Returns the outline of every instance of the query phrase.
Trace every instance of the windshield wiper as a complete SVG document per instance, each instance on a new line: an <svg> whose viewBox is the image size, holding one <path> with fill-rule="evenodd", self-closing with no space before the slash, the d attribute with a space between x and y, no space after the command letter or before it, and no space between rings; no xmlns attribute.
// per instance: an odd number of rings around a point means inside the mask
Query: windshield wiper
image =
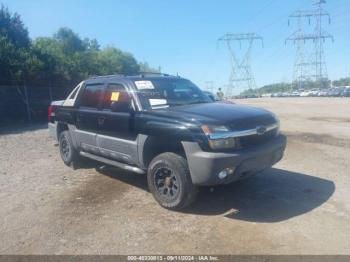
<svg viewBox="0 0 350 262"><path fill-rule="evenodd" d="M199 101L195 101L188 103L191 104L196 104L207 103L211 103L209 101L201 100L197 100Z"/></svg>
<svg viewBox="0 0 350 262"><path fill-rule="evenodd" d="M182 106L194 104L206 103L210 103L210 102L203 100L198 100L194 101L190 101L182 102L183 103L179 102L171 102L169 103L168 101L167 105L172 106Z"/></svg>
<svg viewBox="0 0 350 262"><path fill-rule="evenodd" d="M185 104L181 103L167 103L167 105L172 106L181 106Z"/></svg>

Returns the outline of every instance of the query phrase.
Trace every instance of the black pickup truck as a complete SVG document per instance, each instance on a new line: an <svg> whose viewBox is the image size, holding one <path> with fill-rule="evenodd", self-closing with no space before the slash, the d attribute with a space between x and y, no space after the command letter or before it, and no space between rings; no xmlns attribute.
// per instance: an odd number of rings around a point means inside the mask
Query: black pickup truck
<svg viewBox="0 0 350 262"><path fill-rule="evenodd" d="M178 210L187 206L194 201L199 186L210 186L230 183L249 176L270 167L281 159L285 149L286 139L279 131L279 121L274 114L262 109L234 104L221 103L214 101L189 80L180 77L160 74L142 74L135 76L121 76L117 75L94 77L81 82L71 93L66 100L53 102L49 108L49 133L58 141L60 153L64 163L68 165L79 161L80 157L87 157L103 163L141 174L147 174L149 189L159 204L165 208Z"/></svg>

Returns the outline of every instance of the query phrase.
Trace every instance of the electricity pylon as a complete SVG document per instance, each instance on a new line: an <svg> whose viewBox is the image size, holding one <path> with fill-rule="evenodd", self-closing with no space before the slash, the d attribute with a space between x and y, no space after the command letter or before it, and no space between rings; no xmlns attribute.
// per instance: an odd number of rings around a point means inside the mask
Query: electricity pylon
<svg viewBox="0 0 350 262"><path fill-rule="evenodd" d="M302 86L303 82L308 81L314 81L323 82L328 80L327 69L324 53L324 44L327 39L332 39L334 42L333 36L323 29L322 21L323 17L328 18L328 22L330 25L330 15L322 9L322 5L327 2L324 0L314 0L315 9L310 11L302 11L300 10L293 13L289 18L297 19L298 23L298 29L293 34L286 38L285 42L292 41L297 47L297 51L294 66L293 82L299 90ZM308 20L309 25L311 25L311 21L315 20L315 29L310 33L304 31L304 20ZM311 41L313 42L313 50L309 56L307 57L306 43ZM289 20L287 24L291 24Z"/></svg>
<svg viewBox="0 0 350 262"><path fill-rule="evenodd" d="M255 80L251 65L251 53L253 44L256 40L260 40L263 47L263 38L255 33L237 34L232 34L228 33L218 39L218 41L226 43L229 51L230 57L231 72L230 74L229 83L226 89L225 94L226 97L232 97L236 90L240 89L241 91L256 88ZM238 42L241 50L242 48L242 43L248 43L248 44L240 60L238 57L238 51L233 49L232 44L234 42Z"/></svg>

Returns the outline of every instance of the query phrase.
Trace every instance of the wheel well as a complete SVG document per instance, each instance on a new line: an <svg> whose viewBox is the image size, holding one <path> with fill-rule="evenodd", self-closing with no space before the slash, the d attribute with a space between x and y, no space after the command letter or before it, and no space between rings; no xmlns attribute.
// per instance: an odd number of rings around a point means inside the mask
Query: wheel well
<svg viewBox="0 0 350 262"><path fill-rule="evenodd" d="M68 130L68 125L64 123L58 123L57 126L57 138L59 138L60 134L64 131Z"/></svg>
<svg viewBox="0 0 350 262"><path fill-rule="evenodd" d="M143 156L143 164L145 168L147 168L151 161L157 156L162 153L168 152L172 152L178 154L179 154L185 157L185 153L184 149L180 140L173 140L168 138L148 137L144 145L143 153L142 158Z"/></svg>

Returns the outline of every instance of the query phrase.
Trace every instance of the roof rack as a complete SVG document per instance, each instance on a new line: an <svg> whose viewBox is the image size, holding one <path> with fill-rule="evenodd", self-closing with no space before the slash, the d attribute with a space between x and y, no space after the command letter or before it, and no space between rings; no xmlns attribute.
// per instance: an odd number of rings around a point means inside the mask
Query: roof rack
<svg viewBox="0 0 350 262"><path fill-rule="evenodd" d="M174 76L172 75L158 72L138 72L137 74L131 75L116 74L100 76L97 75L91 76L87 79L98 79L103 78L118 77L122 78L123 77L133 77L138 76L142 78L146 76L148 76L157 75L167 77L173 76L173 77L181 77L178 75Z"/></svg>
<svg viewBox="0 0 350 262"><path fill-rule="evenodd" d="M138 74L142 77L146 75L154 75L167 76L171 76L168 74L157 72L138 72Z"/></svg>
<svg viewBox="0 0 350 262"><path fill-rule="evenodd" d="M113 74L111 75L97 76L90 76L89 79L106 78L111 77L123 77L126 75L120 74Z"/></svg>

